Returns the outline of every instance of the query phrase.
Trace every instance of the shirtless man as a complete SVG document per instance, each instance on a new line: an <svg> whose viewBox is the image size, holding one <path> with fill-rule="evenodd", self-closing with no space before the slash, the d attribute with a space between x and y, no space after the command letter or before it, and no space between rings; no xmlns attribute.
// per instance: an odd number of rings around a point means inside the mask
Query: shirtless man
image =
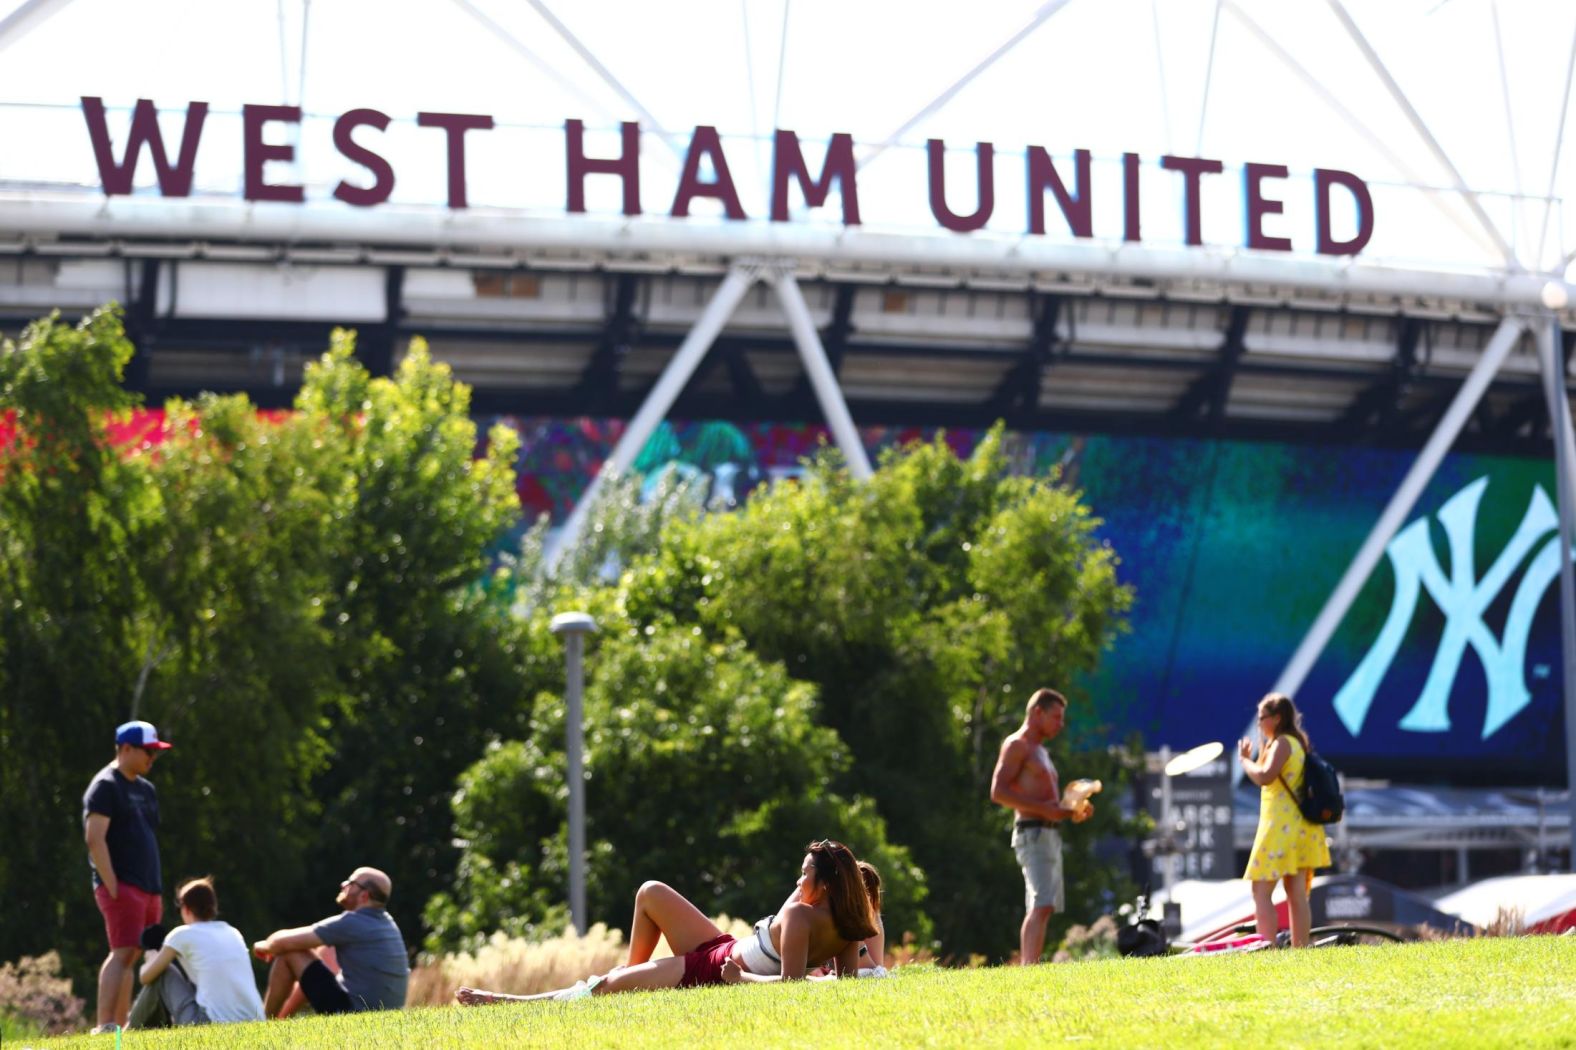
<svg viewBox="0 0 1576 1050"><path fill-rule="evenodd" d="M1027 965L1038 963L1043 952L1047 926L1052 913L1064 906L1061 838L1056 825L1067 818L1079 824L1093 814L1092 803L1069 809L1060 805L1060 778L1043 745L1058 735L1065 725L1067 700L1053 689L1041 688L1029 698L1023 724L1003 741L992 778L991 800L1016 812L1012 842L1026 882L1026 914L1020 928L1020 964Z"/></svg>

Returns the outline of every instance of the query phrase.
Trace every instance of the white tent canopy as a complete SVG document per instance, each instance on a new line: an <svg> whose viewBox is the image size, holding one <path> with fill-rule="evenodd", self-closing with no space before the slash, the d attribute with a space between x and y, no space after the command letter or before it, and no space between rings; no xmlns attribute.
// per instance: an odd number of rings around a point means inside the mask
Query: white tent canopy
<svg viewBox="0 0 1576 1050"><path fill-rule="evenodd" d="M1487 879L1470 885L1438 899L1435 903L1438 908L1483 928L1492 926L1503 917L1512 914L1519 915L1522 927L1534 927L1576 910L1576 874L1543 874L1539 875L1512 875Z"/></svg>

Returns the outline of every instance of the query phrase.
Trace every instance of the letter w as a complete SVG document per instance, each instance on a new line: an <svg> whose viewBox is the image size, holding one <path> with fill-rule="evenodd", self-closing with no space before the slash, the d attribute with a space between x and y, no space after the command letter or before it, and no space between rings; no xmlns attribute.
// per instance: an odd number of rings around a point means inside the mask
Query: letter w
<svg viewBox="0 0 1576 1050"><path fill-rule="evenodd" d="M1496 640L1484 622L1484 614L1538 539L1558 524L1555 510L1541 487L1536 487L1518 530L1481 580L1475 579L1474 520L1488 481L1486 476L1460 490L1437 514L1448 538L1451 572L1447 581L1433 549L1426 517L1404 528L1386 549L1396 580L1390 613L1372 647L1334 698L1333 707L1353 736L1359 735L1369 709L1413 619L1420 589L1425 589L1447 619L1423 691L1399 727L1412 732L1441 732L1449 730L1448 699L1467 646L1474 648L1484 667L1489 693L1483 736L1487 738L1531 701L1524 679L1525 650L1533 613L1541 595L1557 572L1558 552L1546 544L1527 571L1513 601L1502 640Z"/></svg>
<svg viewBox="0 0 1576 1050"><path fill-rule="evenodd" d="M192 102L188 106L178 160L172 164L166 151L155 106L151 100L139 99L134 108L123 161L117 163L114 156L102 98L82 96L81 101L105 196L130 195L143 144L149 145L161 193L165 197L185 197L190 196L196 151L208 109L206 102Z"/></svg>

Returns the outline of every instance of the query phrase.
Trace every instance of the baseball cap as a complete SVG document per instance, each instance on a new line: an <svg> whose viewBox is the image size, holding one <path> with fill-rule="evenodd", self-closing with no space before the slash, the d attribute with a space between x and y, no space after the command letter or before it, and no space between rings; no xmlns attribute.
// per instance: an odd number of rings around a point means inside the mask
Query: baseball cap
<svg viewBox="0 0 1576 1050"><path fill-rule="evenodd" d="M147 721L134 720L124 723L117 727L115 739L117 745L126 745L153 750L163 750L171 748L172 744L160 740L155 727Z"/></svg>

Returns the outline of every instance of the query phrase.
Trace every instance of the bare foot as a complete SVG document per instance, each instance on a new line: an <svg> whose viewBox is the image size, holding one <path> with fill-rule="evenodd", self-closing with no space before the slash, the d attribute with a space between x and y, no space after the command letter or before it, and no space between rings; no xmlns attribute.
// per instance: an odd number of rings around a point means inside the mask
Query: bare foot
<svg viewBox="0 0 1576 1050"><path fill-rule="evenodd" d="M455 999L459 1004L468 1006L491 1005L513 998L502 994L466 987L460 987L455 994Z"/></svg>

